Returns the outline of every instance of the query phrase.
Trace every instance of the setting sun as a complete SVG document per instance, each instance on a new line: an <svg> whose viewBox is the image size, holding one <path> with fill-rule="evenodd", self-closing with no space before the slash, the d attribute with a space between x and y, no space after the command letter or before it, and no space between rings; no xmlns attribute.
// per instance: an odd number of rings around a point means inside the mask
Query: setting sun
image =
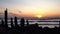
<svg viewBox="0 0 60 34"><path fill-rule="evenodd" d="M41 18L43 16L41 15L37 15L38 18Z"/></svg>

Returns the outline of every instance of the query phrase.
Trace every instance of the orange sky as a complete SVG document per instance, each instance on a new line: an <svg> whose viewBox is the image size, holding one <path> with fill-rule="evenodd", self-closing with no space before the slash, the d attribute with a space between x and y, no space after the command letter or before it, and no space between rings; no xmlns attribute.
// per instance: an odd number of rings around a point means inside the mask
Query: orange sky
<svg viewBox="0 0 60 34"><path fill-rule="evenodd" d="M47 17L56 16L60 16L60 0L0 0L0 15L3 15L3 13L6 7L7 8L8 8L9 15L12 15L13 14L19 16L30 17L40 17L38 18L43 17ZM11 13L12 13L12 14L11 14Z"/></svg>

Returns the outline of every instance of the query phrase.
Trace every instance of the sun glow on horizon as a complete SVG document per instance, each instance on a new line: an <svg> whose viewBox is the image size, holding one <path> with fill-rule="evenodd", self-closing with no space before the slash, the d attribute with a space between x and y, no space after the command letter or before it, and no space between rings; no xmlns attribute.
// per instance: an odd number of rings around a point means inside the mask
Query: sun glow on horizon
<svg viewBox="0 0 60 34"><path fill-rule="evenodd" d="M43 16L41 15L35 15L39 18L41 18Z"/></svg>

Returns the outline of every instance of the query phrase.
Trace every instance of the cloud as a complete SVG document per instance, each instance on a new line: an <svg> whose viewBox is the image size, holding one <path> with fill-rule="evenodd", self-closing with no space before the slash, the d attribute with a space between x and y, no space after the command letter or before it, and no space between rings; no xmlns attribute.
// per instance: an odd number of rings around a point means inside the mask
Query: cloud
<svg viewBox="0 0 60 34"><path fill-rule="evenodd" d="M1 11L0 14L3 14Z"/></svg>
<svg viewBox="0 0 60 34"><path fill-rule="evenodd" d="M8 9L7 7L8 11L8 15L11 16L16 16L20 14L21 13L23 13L18 9ZM0 16L4 16L4 12L6 9L7 8L0 7Z"/></svg>
<svg viewBox="0 0 60 34"><path fill-rule="evenodd" d="M12 9L14 10L9 10L8 9L9 13L18 14L23 13L21 11L17 9Z"/></svg>

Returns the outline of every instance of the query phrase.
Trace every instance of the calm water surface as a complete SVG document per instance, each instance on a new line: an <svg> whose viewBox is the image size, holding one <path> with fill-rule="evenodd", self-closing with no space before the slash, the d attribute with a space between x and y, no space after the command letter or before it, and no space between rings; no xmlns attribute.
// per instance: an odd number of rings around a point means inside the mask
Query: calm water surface
<svg viewBox="0 0 60 34"><path fill-rule="evenodd" d="M29 22L29 24L36 24L34 23L43 24L59 24L59 22L36 22L39 21L39 20L28 20ZM40 26L44 27L48 27L52 28L56 26L57 27L59 27L59 25L39 25L40 28ZM53 20L40 20L41 21L60 21L60 19L55 19ZM10 24L11 24L9 19L8 22L8 26L11 27ZM17 20L19 25L20 25L20 20ZM1 19L0 21L1 23ZM14 20L13 19L13 21L14 21ZM25 21L26 21L26 20L25 19ZM25 23L26 25L26 22Z"/></svg>

